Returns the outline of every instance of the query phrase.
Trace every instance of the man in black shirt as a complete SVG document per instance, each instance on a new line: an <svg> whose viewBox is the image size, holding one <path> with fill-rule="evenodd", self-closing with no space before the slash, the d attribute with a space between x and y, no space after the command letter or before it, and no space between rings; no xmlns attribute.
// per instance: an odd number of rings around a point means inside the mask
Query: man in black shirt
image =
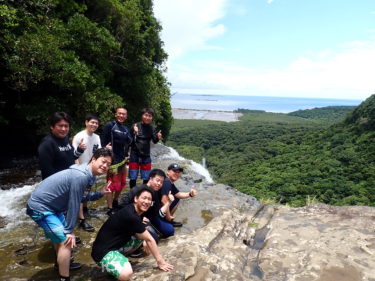
<svg viewBox="0 0 375 281"><path fill-rule="evenodd" d="M157 131L155 127L151 124L154 116L154 112L152 108L143 108L141 115L141 121L133 125L132 129L133 137L133 141L131 147L130 159L129 166L129 178L130 180L129 185L132 189L136 184L137 177L140 169L140 174L144 184L148 181L150 172L152 168L150 153L150 142L157 143L162 137L161 131Z"/></svg>
<svg viewBox="0 0 375 281"><path fill-rule="evenodd" d="M70 143L68 136L71 123L71 118L66 112L55 112L50 119L50 125L51 133L45 137L43 139L38 148L39 160L43 180L55 173L69 168L70 166L74 164L76 159L84 152L85 146L82 140L75 151L73 147Z"/></svg>
<svg viewBox="0 0 375 281"><path fill-rule="evenodd" d="M194 187L188 192L182 192L175 186L175 182L180 178L183 168L177 163L173 163L168 166L167 176L164 180L163 185L160 191L161 203L162 206L168 205L165 216L164 218L156 217L151 220L151 222L155 227L164 237L168 237L174 235L174 227L181 227L183 223L174 221L174 214L177 209L178 205L180 199L185 199L194 197L197 195L197 191ZM174 197L173 202L169 202L169 196L170 192Z"/></svg>
<svg viewBox="0 0 375 281"><path fill-rule="evenodd" d="M159 268L165 271L173 270L173 266L167 263L160 255L156 242L147 230L144 222L141 216L150 208L152 201L152 192L147 186L139 190L134 198L134 203L127 205L111 216L103 225L99 231L97 236L93 244L92 252L92 256L95 262L110 274L121 280L129 280L133 273L132 268L128 260L122 253L126 254L131 252L138 248L142 243L147 252L151 252L157 262ZM171 196L169 201L173 201L173 196Z"/></svg>
<svg viewBox="0 0 375 281"><path fill-rule="evenodd" d="M110 182L109 188L113 192L107 196L107 200L108 210L107 214L111 215L118 206L118 201L121 191L125 188L126 182L126 163L129 147L132 140L132 136L130 130L125 124L128 114L126 107L117 107L114 112L115 120L107 123L104 127L101 136L101 146L112 150L114 155L113 167L111 168L113 173L110 173L107 177L107 182Z"/></svg>

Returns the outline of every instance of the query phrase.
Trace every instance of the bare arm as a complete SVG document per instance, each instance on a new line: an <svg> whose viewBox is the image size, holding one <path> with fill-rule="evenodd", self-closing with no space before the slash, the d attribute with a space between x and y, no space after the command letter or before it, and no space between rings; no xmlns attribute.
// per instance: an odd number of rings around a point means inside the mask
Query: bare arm
<svg viewBox="0 0 375 281"><path fill-rule="evenodd" d="M148 231L147 230L142 233L137 233L136 235L138 239L144 240L150 250L156 261L158 265L158 267L164 271L168 271L173 270L174 266L166 262L160 254L156 243L154 239Z"/></svg>
<svg viewBox="0 0 375 281"><path fill-rule="evenodd" d="M194 188L193 188L188 192L179 192L174 196L180 199L186 199L190 197L195 197L197 194L197 190Z"/></svg>

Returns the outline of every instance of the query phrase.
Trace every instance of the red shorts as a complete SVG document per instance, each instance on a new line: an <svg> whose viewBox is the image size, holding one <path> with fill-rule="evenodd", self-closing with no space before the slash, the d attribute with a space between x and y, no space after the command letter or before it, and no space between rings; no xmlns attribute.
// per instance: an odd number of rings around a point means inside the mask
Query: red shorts
<svg viewBox="0 0 375 281"><path fill-rule="evenodd" d="M126 182L127 170L125 166L122 171L123 172L119 172L114 175L110 176L107 176L107 182L111 180L111 184L109 186L109 188L112 192L117 191L121 191L126 186Z"/></svg>

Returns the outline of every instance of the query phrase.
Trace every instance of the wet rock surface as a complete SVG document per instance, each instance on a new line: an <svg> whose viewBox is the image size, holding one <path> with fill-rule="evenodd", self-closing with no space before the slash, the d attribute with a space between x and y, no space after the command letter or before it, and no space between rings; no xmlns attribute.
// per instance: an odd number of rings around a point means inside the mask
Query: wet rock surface
<svg viewBox="0 0 375 281"><path fill-rule="evenodd" d="M41 179L39 174L38 167L38 158L29 158L21 160L14 159L7 163L7 167L0 170L0 189L4 190L8 190L12 188L19 188L25 185L29 185L34 184Z"/></svg>
<svg viewBox="0 0 375 281"><path fill-rule="evenodd" d="M161 241L159 248L163 257L176 267L172 272L166 273L157 269L155 260L150 256L131 260L134 272L132 280L250 280L281 281L285 280L306 281L375 281L375 208L363 207L334 207L320 204L301 208L289 208L284 206L262 205L255 198L240 193L230 187L220 184L209 183L194 169L189 161L170 154L168 148L158 145L153 150L155 162L153 166L165 169L172 162L179 162L185 169L182 178L176 184L181 191L188 191L194 185L199 191L197 198L182 200L176 215L176 220L184 222L183 228L177 228L175 236ZM0 255L0 280L56 280L57 276L53 268L54 253L50 242L44 238L42 232L32 221L25 218L25 222L7 231L1 230ZM83 240L74 252L75 260L84 264L83 268L71 274L72 280L115 280L104 273L90 258L91 247L98 229L107 218L104 199L89 205L91 209L89 222L97 229L93 234L78 229L74 232Z"/></svg>

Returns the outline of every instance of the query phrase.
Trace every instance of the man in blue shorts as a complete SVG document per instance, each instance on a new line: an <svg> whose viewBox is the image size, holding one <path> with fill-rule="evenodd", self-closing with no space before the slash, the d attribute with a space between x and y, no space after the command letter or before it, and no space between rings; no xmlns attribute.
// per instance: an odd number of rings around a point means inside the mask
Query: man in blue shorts
<svg viewBox="0 0 375 281"><path fill-rule="evenodd" d="M130 280L133 272L131 265L125 256L135 250L143 244L145 251L152 254L157 262L159 268L165 271L169 271L173 269L173 265L168 264L159 253L157 245L154 239L148 231L142 216L150 207L152 202L152 192L147 186L143 186L135 195L133 204L128 204L110 217L103 225L99 231L97 236L93 244L92 252L92 256L95 262L107 272L115 277L119 280ZM171 194L169 200L174 200Z"/></svg>
<svg viewBox="0 0 375 281"><path fill-rule="evenodd" d="M92 159L88 164L74 165L67 169L54 174L43 180L33 192L27 203L27 209L26 213L44 230L46 238L50 239L54 246L56 252L58 269L61 281L70 280L69 268L80 268L80 264L70 266L71 251L76 245L76 237L73 232L76 222L81 201L84 197L90 201L95 200L110 192L106 185L100 192L90 193L91 186L96 182L96 176L107 173L109 167L112 161L112 155L111 151L102 148L95 151Z"/></svg>

